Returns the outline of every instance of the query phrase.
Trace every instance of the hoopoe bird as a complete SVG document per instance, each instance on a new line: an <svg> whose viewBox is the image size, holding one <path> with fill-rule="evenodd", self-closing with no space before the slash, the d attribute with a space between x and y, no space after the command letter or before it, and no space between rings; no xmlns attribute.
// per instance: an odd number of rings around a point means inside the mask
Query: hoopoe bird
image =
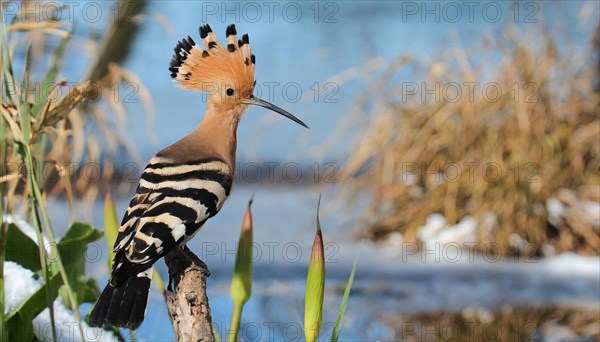
<svg viewBox="0 0 600 342"><path fill-rule="evenodd" d="M229 25L226 30L227 46L221 46L209 25L203 25L198 30L206 49L197 45L189 36L178 43L169 69L172 77L184 88L208 93L207 109L204 118L192 133L156 154L144 169L136 191L122 220L114 246L115 255L110 280L90 314L89 321L91 326L106 327L125 327L135 331L143 321L150 287L153 264L174 248L182 248L202 227L207 220L217 214L230 193L234 176L237 125L249 105L258 105L276 112L307 128L303 122L288 112L253 95L255 84L255 57L251 52L248 34L237 40L235 25Z"/></svg>

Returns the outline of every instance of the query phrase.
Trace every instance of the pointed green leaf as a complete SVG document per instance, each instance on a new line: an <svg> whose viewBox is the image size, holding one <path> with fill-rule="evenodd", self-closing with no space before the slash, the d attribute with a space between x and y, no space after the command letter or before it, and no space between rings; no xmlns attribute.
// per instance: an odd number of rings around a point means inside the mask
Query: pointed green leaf
<svg viewBox="0 0 600 342"><path fill-rule="evenodd" d="M85 280L85 270L86 254L89 243L96 241L102 237L103 233L95 229L89 224L79 222L75 222L58 244L58 249L62 262L67 273L67 278L72 289L77 298L85 301L94 300L100 294L97 285L95 287ZM69 303L67 289L63 288L60 292L62 299L66 306ZM82 301L77 302L82 304Z"/></svg>
<svg viewBox="0 0 600 342"><path fill-rule="evenodd" d="M15 262L24 267L34 272L41 270L39 251L39 249L36 243L19 229L15 224L10 224L8 229L7 236L5 260Z"/></svg>
<svg viewBox="0 0 600 342"><path fill-rule="evenodd" d="M80 287L81 291L78 292L78 303L95 303L100 295L100 289L97 280L93 278L89 278L82 283Z"/></svg>
<svg viewBox="0 0 600 342"><path fill-rule="evenodd" d="M57 246L63 264L65 269L69 269L70 274L76 273L78 275L84 275L86 253L89 243L93 242L101 238L103 234L99 230L94 229L92 225L80 222L74 222L71 226L64 237L59 241Z"/></svg>

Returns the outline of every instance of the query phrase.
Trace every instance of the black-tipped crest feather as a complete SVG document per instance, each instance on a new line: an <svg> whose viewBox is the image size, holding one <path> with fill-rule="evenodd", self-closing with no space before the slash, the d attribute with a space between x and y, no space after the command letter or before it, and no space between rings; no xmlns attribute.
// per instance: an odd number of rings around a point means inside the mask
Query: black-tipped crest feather
<svg viewBox="0 0 600 342"><path fill-rule="evenodd" d="M227 26L226 33L227 41L221 45L209 25L205 24L199 27L199 33L205 49L196 44L192 38L188 36L177 43L174 49L174 54L169 66L170 76L178 81L183 88L205 91L203 87L215 82L233 82L244 85L245 89L251 92L254 87L254 69L255 57L251 53L248 34L244 34L241 39L237 40L237 30L234 24ZM222 54L229 52L228 56Z"/></svg>
<svg viewBox="0 0 600 342"><path fill-rule="evenodd" d="M231 35L236 35L237 33L236 29L234 24L232 24L228 26L226 30L226 38L227 38Z"/></svg>
<svg viewBox="0 0 600 342"><path fill-rule="evenodd" d="M208 35L208 33L212 32L212 30L208 24L204 24L206 25L201 25L199 28L199 33L201 38L203 39L207 37Z"/></svg>

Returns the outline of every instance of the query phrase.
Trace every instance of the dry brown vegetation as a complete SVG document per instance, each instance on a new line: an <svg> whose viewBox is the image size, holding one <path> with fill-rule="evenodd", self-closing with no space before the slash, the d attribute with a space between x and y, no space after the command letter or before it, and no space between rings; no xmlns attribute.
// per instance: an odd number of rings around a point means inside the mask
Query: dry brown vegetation
<svg viewBox="0 0 600 342"><path fill-rule="evenodd" d="M369 127L346 166L344 179L350 191L366 191L373 196L366 214L364 235L377 240L399 230L408 241L415 241L417 232L431 213L442 213L451 226L467 215L473 216L481 223L485 215L495 217L486 227L478 226L479 242L497 244L504 255L519 253L539 255L548 250L555 252L574 251L585 254L597 255L600 248L600 231L582 220L576 209L560 223L549 224L546 201L565 188L579 200L600 201L600 94L598 74L599 34L586 51L557 48L557 38L545 33L533 36L509 27L502 37L472 51L455 48L446 51L430 64L401 60L390 68L375 87L364 97L369 100L358 104L369 110L359 124ZM406 83L398 85L392 81L404 68L412 68L429 90L437 88L437 102L434 95L422 96L423 88L414 96L407 96ZM532 244L524 251L516 250L511 243L516 238ZM478 82L480 86L474 88L474 96L469 96L467 82ZM452 84L459 84L463 94L457 98ZM481 94L486 84L489 92ZM496 93L494 88L501 88L502 94Z"/></svg>
<svg viewBox="0 0 600 342"><path fill-rule="evenodd" d="M507 306L493 311L468 309L461 312L435 312L386 318L395 333L397 339L402 337L402 341L529 341L552 340L591 341L600 339L600 324L598 320L600 313L597 308L583 308L559 306L549 306L513 307Z"/></svg>

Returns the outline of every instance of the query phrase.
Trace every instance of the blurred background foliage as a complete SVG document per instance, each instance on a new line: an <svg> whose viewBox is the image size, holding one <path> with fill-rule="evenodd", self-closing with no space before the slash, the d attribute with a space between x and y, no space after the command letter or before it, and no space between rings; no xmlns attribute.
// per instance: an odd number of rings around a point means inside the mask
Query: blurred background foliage
<svg viewBox="0 0 600 342"><path fill-rule="evenodd" d="M14 16L2 15L12 21L5 24L7 33L3 45L8 51L11 58L22 68L21 58L26 57L32 68L26 79L11 83L4 77L3 87L5 94L15 94L32 107L32 134L34 163L41 175L42 186L49 194L66 196L71 204L75 197L82 197L88 201L95 199L100 189L110 185L115 180L112 166L119 156L136 159L136 148L129 143L126 130L127 112L121 97L120 84L126 82L135 82L148 114L152 116L152 101L136 75L119 66L130 52L147 1L125 1L115 2L115 18L107 28L106 35L89 30L87 36L78 35L72 43L77 23L72 20L55 20L51 10L68 11L69 5L40 6L40 1L5 2L3 6L15 6L19 9ZM7 181L8 198L12 205L28 194L27 185L20 181L25 171L10 150L11 144L4 141L8 149L4 171L11 176ZM64 79L61 72L65 62L66 49L77 48L90 57L87 71L77 79ZM5 97L2 108L9 115L16 115L15 105L7 102ZM30 46L29 53L23 57L21 46ZM93 170L84 170L84 165L97 165ZM51 66L44 71L45 64ZM15 177L20 171L21 177Z"/></svg>
<svg viewBox="0 0 600 342"><path fill-rule="evenodd" d="M310 187L337 197L338 202L323 209L342 227L337 236L372 239L367 248L379 257L370 267L402 262L379 259L386 245L403 254L402 243L455 242L479 242L476 249L493 244L498 256L549 257L567 252L596 257L600 254L600 80L599 76L600 32L597 3L582 1L577 18L566 22L593 22L589 34L574 37L554 28L560 20L544 18L537 25L516 25L507 20L495 33L440 47L423 44L429 58L407 52L394 29L385 26L398 5L380 2L378 12L373 5L358 2L348 5L332 2L344 11L339 25L320 25L314 30L297 29L312 23L309 15L291 31L275 30L266 24L238 24L251 34L255 50L260 51L258 75L281 78L282 68L290 72L289 81L309 74L310 84L299 83L308 90L317 77L340 88L324 97L341 100L333 104L306 102L284 104L292 112L301 107L315 137L309 146L307 135L297 137L298 153L277 160L336 161L335 183L323 183L324 171ZM1 215L18 213L34 226L37 247L4 218L0 238L0 256L7 261L16 261L48 284L18 309L0 320L26 323L59 296L64 304L77 312L80 304L93 302L98 292L96 280L85 277L81 258L84 246L101 237L91 225L58 223L63 239L56 239L46 211L48 199L64 199L64 206L95 205L98 195L111 190L128 196L146 159L160 147L152 144L153 137L140 138L140 126L151 127L156 107L159 145L188 133L175 125L168 130L164 124L173 122L173 103L177 103L182 126L198 122L198 98L167 86L170 49L180 34L192 34L200 22L196 9L205 2L174 2L173 6L141 1L114 1L108 11L116 16L104 26L66 20L50 12L35 15L36 4L53 2L24 0L2 3L3 15L9 10L15 14L4 25L2 37L0 159L4 166L0 177ZM390 336L421 340L424 332L436 330L436 338L453 340L443 327L454 326L464 332L474 325L496 324L504 336L526 340L557 333L550 330L567 325L571 338L599 338L598 311L558 305L524 305L479 311L369 314L370 323L361 324L350 297L350 330L384 321ZM240 126L241 160L270 160L253 154L269 125L278 128L271 117L261 121L249 117L247 126L257 126L253 131ZM374 297L375 292L385 297L379 304L404 300L414 292L384 290L374 281L375 290L363 283L363 296ZM265 141L271 152L291 149L290 145L272 143L283 136L295 142L289 130L279 129ZM503 92L481 94L479 87L473 99L465 92L471 82L497 85ZM356 28L356 22L365 18L381 33L376 37L366 28L350 37L339 27ZM434 89L425 96L409 94L413 85ZM560 18L565 3L543 5ZM70 238L77 251L65 255L61 244ZM256 320L256 305L250 300L243 311ZM428 37L415 28L408 37L426 42ZM114 165L133 160L138 168L120 170ZM300 36L307 45L319 46L304 52L297 49ZM281 228L262 225L264 229L279 239ZM155 37L156 30L172 33L172 23L178 36ZM143 24L158 22L142 40ZM26 259L14 249L16 245L33 252ZM140 102L129 107L125 97L134 93ZM280 204L280 186L271 195L271 201ZM518 326L524 322L534 322L534 333ZM58 248L45 251L44 235ZM401 273L393 273L392 283L402 286ZM458 84L463 93L455 99L452 84ZM421 330L411 336L404 321ZM431 234L430 223L436 220L443 222ZM306 226L304 221L289 222L290 227ZM269 50L275 42L292 44ZM380 336L375 328L363 336ZM255 264L255 277L265 273ZM297 68L299 58L308 60L301 68ZM270 297L260 305L271 308ZM304 190L310 184L291 184ZM269 271L269 284L277 272ZM3 326L3 334L15 333ZM436 32L444 25L430 26ZM476 330L478 340L484 332Z"/></svg>
<svg viewBox="0 0 600 342"><path fill-rule="evenodd" d="M600 251L600 229L594 207L585 205L600 201L600 84L597 61L600 56L599 28L587 47L585 57L574 60L570 49L556 49L557 40L543 25L534 32L524 32L513 26L507 27L500 38L473 49L453 48L429 63L407 58L398 60L365 94L362 101L373 105L365 110L357 124L366 130L355 130L361 141L345 166L343 180L346 192L367 192L372 194L372 200L365 214L364 235L372 239L381 239L398 230L409 241L418 241L418 232L432 213L441 213L449 225L455 225L468 215L478 222L476 237L480 247L494 242L500 255L541 256L571 251L596 256ZM411 89L390 81L405 68L414 69L432 92L425 96L407 96ZM561 217L549 213L551 201L559 201L566 209ZM498 68L490 69L487 64L476 65L472 60L490 60L499 59ZM539 37L539 44L529 44L531 35ZM532 247L519 250L519 240ZM482 86L489 86L489 94L481 93ZM472 84L470 93L465 84Z"/></svg>

